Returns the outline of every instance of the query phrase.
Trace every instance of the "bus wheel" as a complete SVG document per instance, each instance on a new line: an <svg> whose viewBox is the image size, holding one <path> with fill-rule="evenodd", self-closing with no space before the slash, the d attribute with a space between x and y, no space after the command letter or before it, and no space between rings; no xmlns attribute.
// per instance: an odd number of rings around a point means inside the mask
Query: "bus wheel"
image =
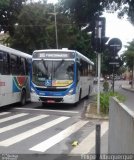
<svg viewBox="0 0 134 160"><path fill-rule="evenodd" d="M44 107L46 103L44 102L42 102L42 107Z"/></svg>
<svg viewBox="0 0 134 160"><path fill-rule="evenodd" d="M26 92L23 88L21 95L21 104L22 106L26 104Z"/></svg>

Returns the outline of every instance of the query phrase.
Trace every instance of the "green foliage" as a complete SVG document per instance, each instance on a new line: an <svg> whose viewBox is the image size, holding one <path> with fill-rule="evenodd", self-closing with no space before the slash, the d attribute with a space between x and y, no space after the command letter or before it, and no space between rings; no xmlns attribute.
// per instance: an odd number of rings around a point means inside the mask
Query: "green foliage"
<svg viewBox="0 0 134 160"><path fill-rule="evenodd" d="M129 20L134 24L134 1L132 0L109 0L107 4L106 2L107 7L105 8L109 9L113 9L111 10L114 11L118 10L118 16L121 18L125 16L123 15L128 15Z"/></svg>
<svg viewBox="0 0 134 160"><path fill-rule="evenodd" d="M6 32L9 31L9 34L12 35L14 34L14 25L17 21L17 18L18 14L21 10L22 6L22 2L26 1L24 0L0 0L0 32L2 31Z"/></svg>
<svg viewBox="0 0 134 160"><path fill-rule="evenodd" d="M108 114L109 110L109 101L110 97L116 97L120 102L124 102L125 101L125 97L119 93L117 92L112 93L114 92L103 92L105 93L101 93L100 96L100 108L102 113L107 114Z"/></svg>
<svg viewBox="0 0 134 160"><path fill-rule="evenodd" d="M63 7L64 12L72 19L72 21L80 27L84 26L89 23L94 19L95 14L97 14L101 15L103 10L104 2L103 0L60 0L61 3ZM91 25L89 29L91 30Z"/></svg>
<svg viewBox="0 0 134 160"><path fill-rule="evenodd" d="M10 46L17 49L31 54L35 49L40 49L49 48L48 46L49 36L47 31L47 27L51 20L51 15L47 15L48 9L46 6L46 4L37 3L33 4L35 3L31 4L27 4L23 6L23 8L18 16L18 24L15 28L15 32L13 36L11 36L9 43L12 45Z"/></svg>
<svg viewBox="0 0 134 160"><path fill-rule="evenodd" d="M127 49L122 56L122 57L124 61L125 63L126 61L126 65L131 69L133 68L134 62L134 39L131 43L130 41L126 47Z"/></svg>
<svg viewBox="0 0 134 160"><path fill-rule="evenodd" d="M15 32L8 40L8 44L12 47L17 49L32 54L33 50L40 49L52 48L56 48L55 29L54 8L53 4L48 4L44 2L45 3L32 3L24 4L22 9L19 15L18 16L18 22L15 28ZM90 35L87 34L87 31L79 29L79 28L76 24L72 23L70 19L67 15L63 13L60 7L62 7L57 5L56 8L57 27L58 37L58 44L59 48L64 48L75 49L82 53L93 60L94 58L95 60L95 55L92 50L91 47L91 39Z"/></svg>

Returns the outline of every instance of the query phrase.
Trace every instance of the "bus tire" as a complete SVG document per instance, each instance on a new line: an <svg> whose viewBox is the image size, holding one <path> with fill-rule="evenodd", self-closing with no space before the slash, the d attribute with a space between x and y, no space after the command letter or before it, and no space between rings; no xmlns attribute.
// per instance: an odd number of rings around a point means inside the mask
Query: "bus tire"
<svg viewBox="0 0 134 160"><path fill-rule="evenodd" d="M88 94L86 97L88 100L90 97L90 87L89 85Z"/></svg>
<svg viewBox="0 0 134 160"><path fill-rule="evenodd" d="M43 107L47 104L45 102L42 102L42 107Z"/></svg>
<svg viewBox="0 0 134 160"><path fill-rule="evenodd" d="M23 88L21 95L21 104L23 107L26 103L26 92Z"/></svg>

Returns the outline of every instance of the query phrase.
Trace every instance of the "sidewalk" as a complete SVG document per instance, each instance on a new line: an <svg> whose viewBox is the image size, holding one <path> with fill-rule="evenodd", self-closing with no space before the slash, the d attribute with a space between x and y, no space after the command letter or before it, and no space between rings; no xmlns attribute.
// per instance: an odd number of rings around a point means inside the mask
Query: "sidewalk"
<svg viewBox="0 0 134 160"><path fill-rule="evenodd" d="M122 87L123 89L134 92L134 88L131 88L131 85L127 84L123 84Z"/></svg>

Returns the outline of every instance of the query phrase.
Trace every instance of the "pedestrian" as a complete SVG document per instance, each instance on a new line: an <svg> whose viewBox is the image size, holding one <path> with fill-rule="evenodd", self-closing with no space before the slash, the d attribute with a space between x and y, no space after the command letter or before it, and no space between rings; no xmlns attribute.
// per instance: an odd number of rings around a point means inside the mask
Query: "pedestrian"
<svg viewBox="0 0 134 160"><path fill-rule="evenodd" d="M107 79L105 79L103 85L103 90L104 92L108 92L109 90L109 81L108 83Z"/></svg>

